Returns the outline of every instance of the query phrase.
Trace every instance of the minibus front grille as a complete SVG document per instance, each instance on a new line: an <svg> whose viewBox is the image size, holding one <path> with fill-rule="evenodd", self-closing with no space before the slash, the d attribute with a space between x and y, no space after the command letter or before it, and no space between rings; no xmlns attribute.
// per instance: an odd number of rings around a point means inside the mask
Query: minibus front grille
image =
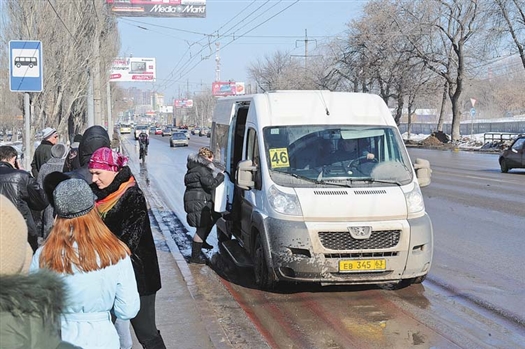
<svg viewBox="0 0 525 349"><path fill-rule="evenodd" d="M347 258L374 258L391 257L395 257L400 253L397 251L394 251L390 252L384 252L362 253L330 253L324 254L325 258L334 258L338 259Z"/></svg>
<svg viewBox="0 0 525 349"><path fill-rule="evenodd" d="M397 245L399 241L401 232L400 230L384 230L382 231L373 231L369 239L354 239L349 232L319 232L318 235L320 241L324 248L335 250L356 250L379 249L391 248Z"/></svg>

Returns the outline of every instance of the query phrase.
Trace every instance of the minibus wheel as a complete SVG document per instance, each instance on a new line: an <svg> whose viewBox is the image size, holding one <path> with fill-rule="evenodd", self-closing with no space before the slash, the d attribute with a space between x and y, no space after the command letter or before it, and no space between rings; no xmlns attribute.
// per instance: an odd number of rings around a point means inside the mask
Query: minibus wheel
<svg viewBox="0 0 525 349"><path fill-rule="evenodd" d="M268 269L268 265L265 257L264 250L262 243L261 238L259 234L257 234L255 242L254 251L254 268L255 282L257 286L261 289L266 290L270 290L275 288L276 282L274 278L273 273Z"/></svg>

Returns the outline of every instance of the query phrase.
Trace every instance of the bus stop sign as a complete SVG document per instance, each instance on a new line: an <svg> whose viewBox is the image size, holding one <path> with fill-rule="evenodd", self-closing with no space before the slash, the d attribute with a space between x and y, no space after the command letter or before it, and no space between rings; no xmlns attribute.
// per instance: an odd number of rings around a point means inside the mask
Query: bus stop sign
<svg viewBox="0 0 525 349"><path fill-rule="evenodd" d="M41 41L23 41L13 40L9 42L9 61L10 83L10 91L15 92L42 92L43 86L43 72L42 49L42 45Z"/></svg>

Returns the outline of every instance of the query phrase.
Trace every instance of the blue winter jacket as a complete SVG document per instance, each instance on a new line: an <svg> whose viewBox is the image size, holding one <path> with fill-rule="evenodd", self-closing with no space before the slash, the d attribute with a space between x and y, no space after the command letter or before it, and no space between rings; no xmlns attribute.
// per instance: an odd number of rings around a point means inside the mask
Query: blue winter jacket
<svg viewBox="0 0 525 349"><path fill-rule="evenodd" d="M133 269L130 258L126 257L114 265L92 272L82 272L74 268L74 274L61 274L66 284L67 300L64 313L61 319L62 340L86 349L119 349L119 338L111 318L110 311L119 319L127 320L136 316L140 307L140 300ZM33 257L30 271L35 271L39 269L39 258L42 250L41 246Z"/></svg>

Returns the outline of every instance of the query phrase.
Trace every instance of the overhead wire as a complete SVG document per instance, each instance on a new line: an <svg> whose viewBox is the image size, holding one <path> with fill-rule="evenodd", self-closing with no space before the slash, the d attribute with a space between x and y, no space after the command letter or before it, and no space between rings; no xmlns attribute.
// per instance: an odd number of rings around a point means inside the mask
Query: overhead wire
<svg viewBox="0 0 525 349"><path fill-rule="evenodd" d="M262 22L237 37L232 38L232 40L222 47L228 46L235 41L243 37L248 33L252 31L274 18L299 2L299 0L297 0L292 3L272 16L266 19ZM164 86L164 88L168 88L183 78L196 68L203 60L207 59L211 56L209 55L197 62L190 68L186 70L181 72L179 78ZM270 10L276 6L271 6L269 10L265 11L257 16L252 22L263 15ZM216 42L221 38L217 38L210 43L212 44ZM243 19L243 20L249 17L253 12ZM258 7L254 12L260 9L262 7ZM202 48L197 54L202 52L203 50ZM278 2L279 4L282 0ZM265 4L269 2L267 1Z"/></svg>
<svg viewBox="0 0 525 349"><path fill-rule="evenodd" d="M60 15L59 15L57 11L53 5L50 0L47 0L48 3L51 7L66 30L69 34L75 43L77 41L76 39L71 32L67 26L64 22Z"/></svg>

